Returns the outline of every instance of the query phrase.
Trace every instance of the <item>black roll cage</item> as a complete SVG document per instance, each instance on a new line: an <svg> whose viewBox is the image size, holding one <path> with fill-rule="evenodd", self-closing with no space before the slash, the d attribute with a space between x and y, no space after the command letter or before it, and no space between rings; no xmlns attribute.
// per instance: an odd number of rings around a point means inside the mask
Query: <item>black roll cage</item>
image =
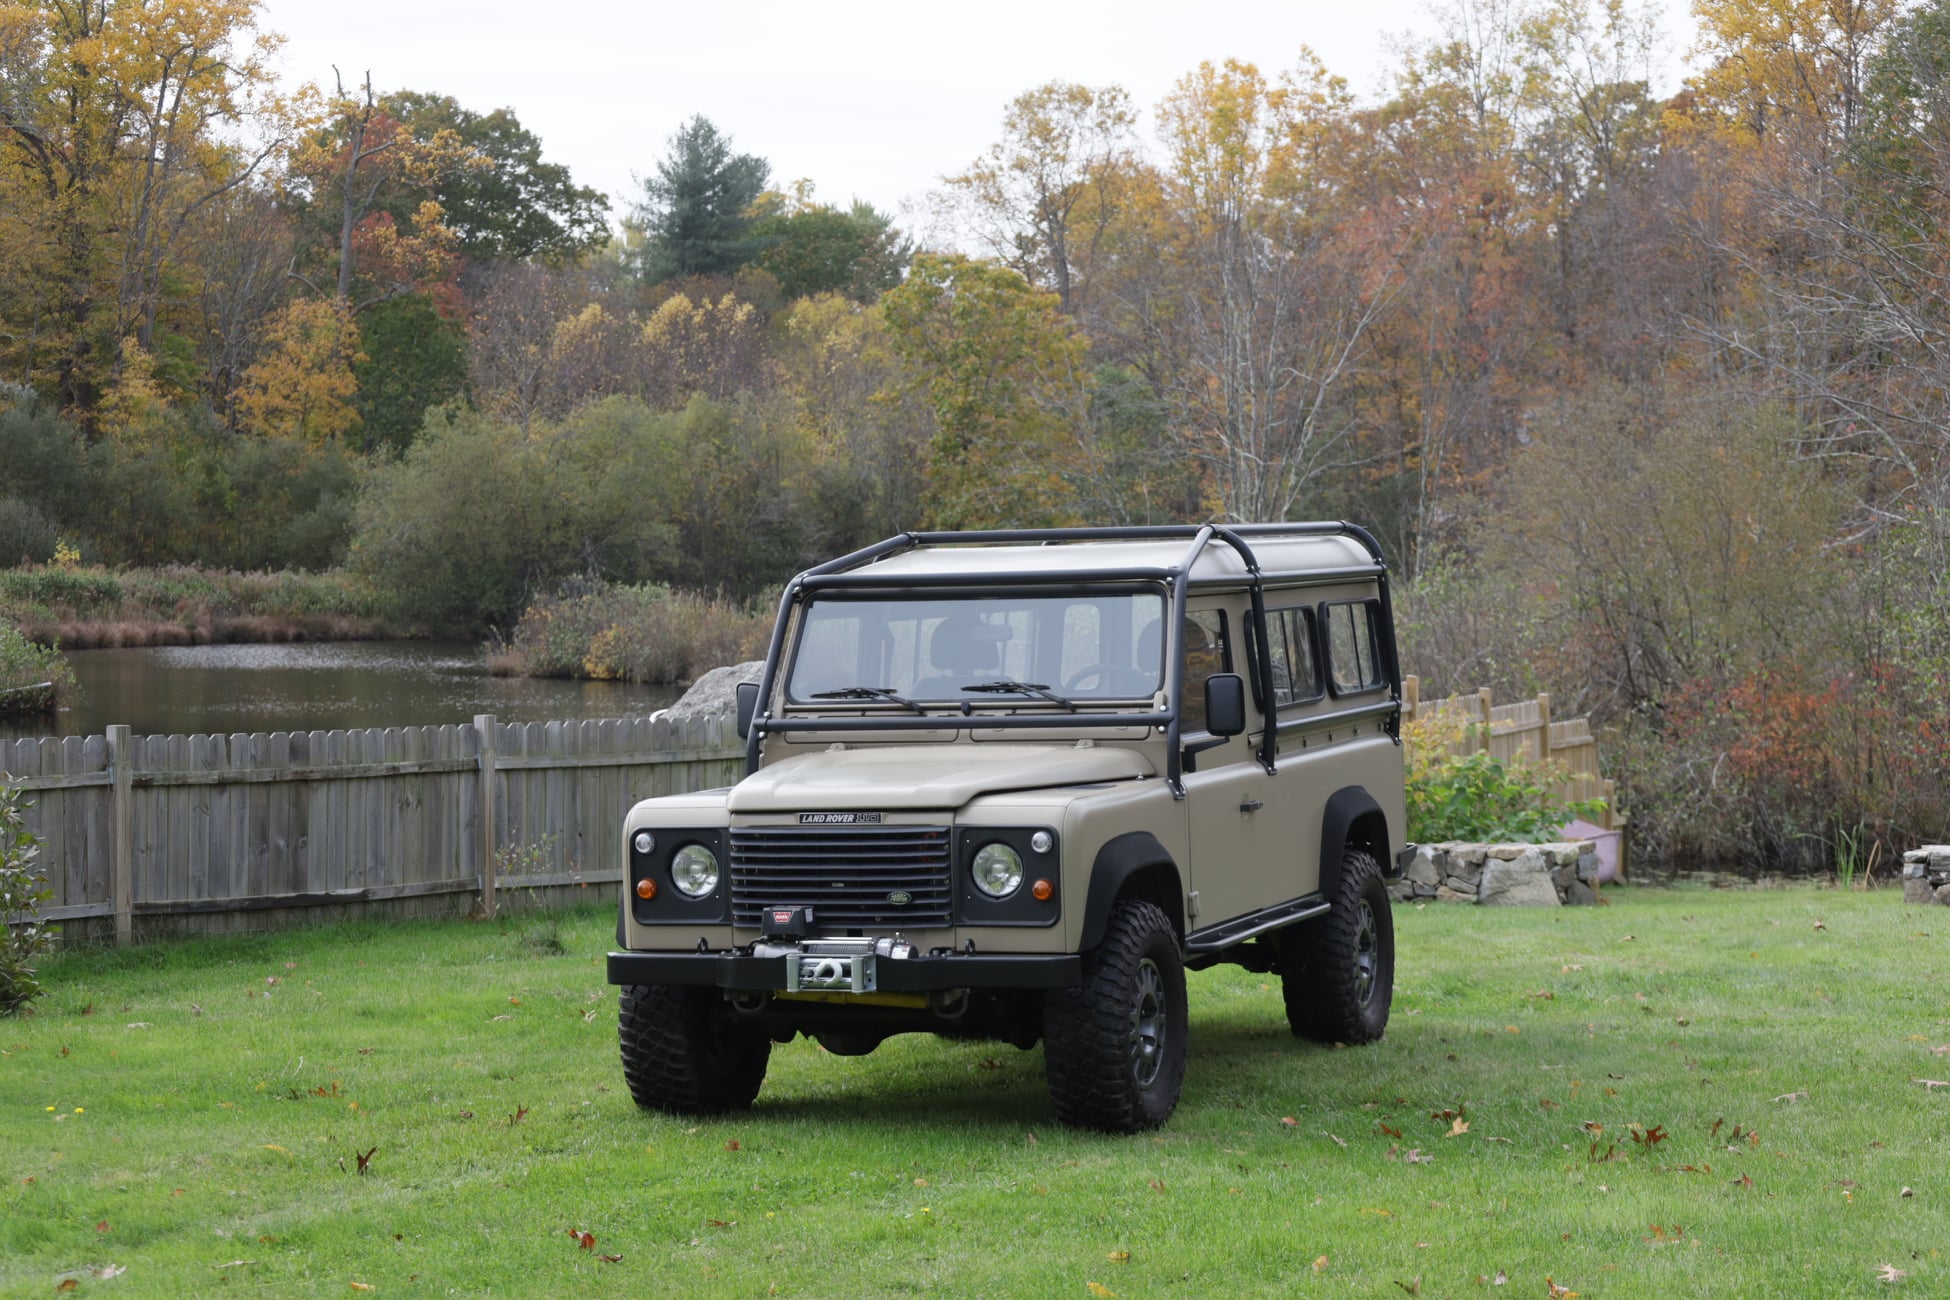
<svg viewBox="0 0 1950 1300"><path fill-rule="evenodd" d="M1183 798L1183 756L1179 713L1175 707L1159 712L1104 714L1013 714L1005 719L964 706L960 713L832 718L774 718L769 714L791 611L808 592L824 589L924 589L1143 581L1162 581L1171 593L1172 607L1166 663L1166 699L1178 701L1183 683L1183 656L1175 646L1184 624L1193 566L1208 545L1216 541L1235 551L1245 568L1251 603L1248 662L1254 670L1253 689L1265 723L1256 757L1269 774L1275 767L1278 725L1274 715L1274 682L1265 625L1264 585L1267 577L1246 538L1255 537L1345 536L1360 543L1374 560L1371 568L1305 574L1311 578L1375 575L1378 580L1384 636L1380 637L1384 668L1396 707L1387 722L1392 736L1398 734L1401 682L1387 565L1377 540L1365 528L1345 520L1278 524L1188 525L906 532L806 570L786 584L769 643L755 711L746 740L746 775L758 772L763 738L767 733L968 729L974 727L1049 729L1085 726L1162 726L1167 736L1167 779L1175 797ZM1152 541L1188 539L1186 557L1176 566L1057 570L1011 575L1002 583L993 574L878 574L863 570L890 557L928 545L1053 545L1092 541Z"/></svg>

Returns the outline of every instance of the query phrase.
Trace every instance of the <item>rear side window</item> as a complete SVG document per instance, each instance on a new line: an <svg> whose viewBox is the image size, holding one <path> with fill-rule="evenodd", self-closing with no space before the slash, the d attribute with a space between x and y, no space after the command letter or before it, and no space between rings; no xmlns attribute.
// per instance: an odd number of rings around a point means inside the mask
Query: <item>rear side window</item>
<svg viewBox="0 0 1950 1300"><path fill-rule="evenodd" d="M1376 638L1377 601L1327 603L1321 607L1326 626L1328 671L1334 694L1344 696L1378 689L1385 685Z"/></svg>
<svg viewBox="0 0 1950 1300"><path fill-rule="evenodd" d="M1318 699L1322 691L1319 670L1315 655L1315 612L1308 607L1267 610L1268 644L1276 708Z"/></svg>

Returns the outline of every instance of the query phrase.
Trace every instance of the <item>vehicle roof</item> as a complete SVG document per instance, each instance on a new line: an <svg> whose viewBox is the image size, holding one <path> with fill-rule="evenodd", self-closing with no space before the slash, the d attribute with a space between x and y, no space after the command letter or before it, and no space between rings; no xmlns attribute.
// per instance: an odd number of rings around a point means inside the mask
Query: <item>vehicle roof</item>
<svg viewBox="0 0 1950 1300"><path fill-rule="evenodd" d="M848 574L871 574L878 579L990 575L1002 581L1060 574L1108 578L1131 573L1164 573L1181 569L1190 550L1191 537L1116 539L1086 536L1062 541L1054 532L1038 543L928 542L849 569ZM1263 572L1269 580L1279 575L1353 571L1372 572L1381 567L1362 541L1348 534L1241 532ZM1191 581L1201 584L1248 578L1246 562L1234 547L1215 537L1202 548L1192 568Z"/></svg>

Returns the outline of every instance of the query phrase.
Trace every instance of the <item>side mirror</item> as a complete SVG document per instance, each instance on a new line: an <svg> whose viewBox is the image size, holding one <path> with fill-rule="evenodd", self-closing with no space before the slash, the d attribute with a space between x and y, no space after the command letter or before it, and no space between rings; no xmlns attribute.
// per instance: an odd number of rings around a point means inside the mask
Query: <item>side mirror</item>
<svg viewBox="0 0 1950 1300"><path fill-rule="evenodd" d="M1206 679L1205 688L1206 729L1216 736L1229 737L1243 733L1246 727L1245 692L1243 678L1236 673L1220 673Z"/></svg>
<svg viewBox="0 0 1950 1300"><path fill-rule="evenodd" d="M749 738L753 718L755 714L759 698L760 684L755 682L740 682L736 687L735 727L737 736L741 739Z"/></svg>

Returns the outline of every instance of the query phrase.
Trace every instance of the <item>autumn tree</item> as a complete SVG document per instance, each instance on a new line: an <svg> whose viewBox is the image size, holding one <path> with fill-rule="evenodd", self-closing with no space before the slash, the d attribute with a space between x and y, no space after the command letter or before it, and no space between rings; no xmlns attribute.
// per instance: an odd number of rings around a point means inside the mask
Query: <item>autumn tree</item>
<svg viewBox="0 0 1950 1300"><path fill-rule="evenodd" d="M440 184L467 172L491 170L492 163L444 126L422 139L395 116L375 93L370 78L348 91L341 77L313 111L317 122L290 158L292 176L313 228L322 234L320 254L331 278L294 271L294 278L315 294L335 298L354 317L377 303L405 293L427 293L447 311L458 310L456 236L434 194Z"/></svg>
<svg viewBox="0 0 1950 1300"><path fill-rule="evenodd" d="M905 282L881 300L895 351L915 372L914 385L933 413L934 431L927 454L927 486L922 510L932 526L950 528L1044 526L1075 522L1076 494L1068 473L1077 459L1077 433L1088 394L1087 343L1064 319L1056 295L1035 289L1012 269L956 255L917 256Z"/></svg>
<svg viewBox="0 0 1950 1300"><path fill-rule="evenodd" d="M1349 226L1337 220L1322 167L1324 132L1345 102L1345 88L1311 61L1278 82L1270 82L1251 64L1231 62L1204 65L1178 82L1158 111L1169 159L1161 197L1173 210L1178 242L1172 272L1153 290L1169 300L1150 309L1173 351L1164 389L1179 433L1207 468L1211 508L1230 519L1255 521L1288 519L1314 485L1349 462L1351 421L1343 395L1370 332L1398 285L1398 262L1387 220Z"/></svg>
<svg viewBox="0 0 1950 1300"><path fill-rule="evenodd" d="M750 236L751 207L763 192L770 173L768 162L754 155L734 153L732 139L720 133L709 120L698 114L670 137L667 154L652 175L642 179L644 199L630 211L629 220L642 235L636 271L647 284L688 276L728 274L753 259L762 246Z"/></svg>
<svg viewBox="0 0 1950 1300"><path fill-rule="evenodd" d="M10 279L21 292L0 304L0 346L15 373L47 376L65 405L90 409L130 335L144 352L155 350L172 282L179 282L186 232L202 208L249 180L280 140L267 58L276 41L257 32L257 0L142 2L138 0L25 0L0 7L0 228L0 284Z"/></svg>
<svg viewBox="0 0 1950 1300"><path fill-rule="evenodd" d="M944 181L952 218L967 229L990 255L1057 295L1063 311L1076 316L1082 311L1090 273L1120 212L1123 175L1136 158L1135 117L1127 92L1115 85L1095 89L1058 80L1024 93L1009 103L1003 118L1003 137L969 167Z"/></svg>
<svg viewBox="0 0 1950 1300"><path fill-rule="evenodd" d="M244 374L238 405L246 425L260 434L313 443L337 440L360 425L354 367L367 360L359 347L359 331L345 303L327 298L299 298L289 303L266 330L262 357Z"/></svg>

